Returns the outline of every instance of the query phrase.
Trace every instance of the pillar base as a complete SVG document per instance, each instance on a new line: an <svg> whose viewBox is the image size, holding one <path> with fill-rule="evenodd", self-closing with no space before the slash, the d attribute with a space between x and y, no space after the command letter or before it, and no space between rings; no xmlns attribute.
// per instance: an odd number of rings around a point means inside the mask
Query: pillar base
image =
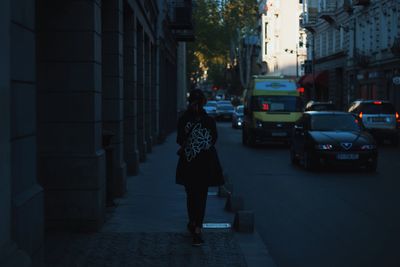
<svg viewBox="0 0 400 267"><path fill-rule="evenodd" d="M152 138L151 136L147 138L146 143L147 144L146 147L146 151L147 153L151 153L152 152L153 142Z"/></svg>
<svg viewBox="0 0 400 267"><path fill-rule="evenodd" d="M44 240L44 210L43 206L44 200L43 188L37 184L17 195L13 199L13 211L14 225L13 227L14 239L17 243L18 247L30 255L33 255L41 247Z"/></svg>
<svg viewBox="0 0 400 267"><path fill-rule="evenodd" d="M127 175L130 176L134 176L138 175L139 171L139 152L138 150L134 150L134 152L130 153L129 154L127 160L126 158L127 171Z"/></svg>
<svg viewBox="0 0 400 267"><path fill-rule="evenodd" d="M146 161L147 144L147 142L145 141L140 145L139 154L139 161L142 162Z"/></svg>
<svg viewBox="0 0 400 267"><path fill-rule="evenodd" d="M115 171L114 191L113 194L114 197L121 197L126 193L127 187L126 183L127 171L127 165L124 161L120 166L116 166Z"/></svg>
<svg viewBox="0 0 400 267"><path fill-rule="evenodd" d="M31 258L23 251L18 249L15 243L11 242L0 248L1 253L0 254L0 266L5 267L29 267L32 265Z"/></svg>

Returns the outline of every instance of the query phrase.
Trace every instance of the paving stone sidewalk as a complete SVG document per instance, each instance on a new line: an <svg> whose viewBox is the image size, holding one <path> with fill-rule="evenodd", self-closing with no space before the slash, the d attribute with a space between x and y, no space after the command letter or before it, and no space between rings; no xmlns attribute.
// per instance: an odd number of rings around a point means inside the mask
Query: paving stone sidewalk
<svg viewBox="0 0 400 267"><path fill-rule="evenodd" d="M175 169L177 161L175 135L170 135L164 144L154 147L153 152L149 154L147 161L140 165L140 172L138 176L128 177L127 185L128 190L124 198L116 200L117 206L108 210L106 221L101 231L97 233L85 234L47 233L42 260L36 260L34 267L47 267L116 266L160 267L169 266L180 266L191 267L202 266L219 267L224 266L237 267L248 266L244 255L233 232L229 231L216 230L204 232L205 244L201 247L192 247L190 235L186 231L186 209L185 194L183 188L175 184ZM215 196L209 196L205 222L233 222L233 215L223 210L225 200Z"/></svg>

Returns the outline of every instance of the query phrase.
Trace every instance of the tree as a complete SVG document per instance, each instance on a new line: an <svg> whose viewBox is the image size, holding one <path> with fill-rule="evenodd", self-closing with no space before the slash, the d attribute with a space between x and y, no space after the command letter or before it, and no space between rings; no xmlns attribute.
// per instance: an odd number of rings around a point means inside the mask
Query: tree
<svg viewBox="0 0 400 267"><path fill-rule="evenodd" d="M213 84L224 87L230 84L233 89L238 87L231 83L238 81L233 77L238 69L243 77L241 87L245 87L246 83L244 78L247 74L243 73L251 67L244 61L252 51L244 52L242 44L242 39L250 32L255 30L257 19L257 0L198 0L193 14L195 23L195 33L196 41L189 45L188 65L189 73L192 80L199 79L199 76L194 77L193 74L200 74L201 77L207 70L208 79L212 80Z"/></svg>

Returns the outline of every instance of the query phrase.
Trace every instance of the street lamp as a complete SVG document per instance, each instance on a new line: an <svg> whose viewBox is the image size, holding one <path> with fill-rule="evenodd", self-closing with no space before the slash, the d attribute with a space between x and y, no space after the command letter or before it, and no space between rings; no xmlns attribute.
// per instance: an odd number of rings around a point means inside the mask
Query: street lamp
<svg viewBox="0 0 400 267"><path fill-rule="evenodd" d="M296 47L295 50L286 48L284 51L291 54L295 54L296 56L296 78L300 77L299 76L298 60L298 59L300 55L298 53L298 46L296 43Z"/></svg>

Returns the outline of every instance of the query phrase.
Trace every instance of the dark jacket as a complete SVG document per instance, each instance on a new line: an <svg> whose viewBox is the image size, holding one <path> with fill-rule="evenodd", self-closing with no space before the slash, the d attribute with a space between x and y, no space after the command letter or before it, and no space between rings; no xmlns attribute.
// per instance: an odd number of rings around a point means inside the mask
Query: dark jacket
<svg viewBox="0 0 400 267"><path fill-rule="evenodd" d="M176 183L187 186L218 186L224 184L222 170L215 147L214 148L217 138L217 132L215 120L212 118L203 110L199 116L190 111L186 111L179 120L178 123L177 143L182 147L182 152L179 159L176 172Z"/></svg>

